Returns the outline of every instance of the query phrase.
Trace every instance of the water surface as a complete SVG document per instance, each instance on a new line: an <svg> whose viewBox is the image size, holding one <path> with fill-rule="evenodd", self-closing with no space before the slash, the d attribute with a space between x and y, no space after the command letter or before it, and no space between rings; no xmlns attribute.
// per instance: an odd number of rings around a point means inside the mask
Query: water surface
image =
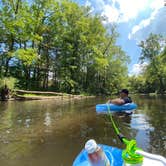
<svg viewBox="0 0 166 166"><path fill-rule="evenodd" d="M108 99L100 98L95 98L91 99L86 99L67 102L51 100L39 101L16 101L0 102L0 165L5 166L71 166L74 159L84 146L84 143L89 139L93 138L99 143L106 144L120 148L124 148L124 146L118 139L113 129L111 124L106 117L106 115L97 115L95 111L95 105L99 103L104 103ZM139 107L131 116L120 116L114 115L114 119L121 132L129 139L136 139L139 147L149 152L155 153L166 156L166 102L166 98L162 97L135 96L133 98Z"/></svg>

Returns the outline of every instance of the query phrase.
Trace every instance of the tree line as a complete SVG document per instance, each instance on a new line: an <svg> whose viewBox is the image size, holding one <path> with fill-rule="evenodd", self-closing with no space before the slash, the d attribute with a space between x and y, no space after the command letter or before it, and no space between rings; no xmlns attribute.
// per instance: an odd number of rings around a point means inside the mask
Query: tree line
<svg viewBox="0 0 166 166"><path fill-rule="evenodd" d="M166 93L166 46L166 37L163 36L159 34L150 34L145 40L140 42L139 46L141 49L140 61L142 62L146 62L147 64L144 68L142 73L141 74L137 76L133 76L129 78L129 86L131 90L131 91L139 93L159 93L161 94Z"/></svg>
<svg viewBox="0 0 166 166"><path fill-rule="evenodd" d="M119 89L126 87L130 89L130 91L138 93L147 93L154 92L163 93L166 89L166 69L165 65L166 59L166 40L163 36L155 34L150 34L146 40L140 42L139 46L141 49L140 61L148 63L140 75L128 77L127 65L130 59L122 49L116 42L119 35L116 30L116 25L103 26L103 22L105 18L93 13L89 7L81 6L69 0L49 0L45 1L41 0L35 0L31 1L19 0L14 1L6 0L2 0L0 4L0 87L7 83L10 87L31 90L50 90L62 92L78 94L82 93L95 94L109 94L118 92Z"/></svg>
<svg viewBox="0 0 166 166"><path fill-rule="evenodd" d="M121 47L116 45L118 34L116 30L116 26L112 25L105 27L102 22L106 19L97 14L93 14L90 8L81 6L69 0L43 0L35 0L31 1L19 0L14 1L6 0L2 0L0 3L0 11L1 15L0 20L0 76L1 80L8 78L14 78L16 87L29 90L51 90L77 94L81 93L100 94L104 94L113 93L127 85L127 63L129 62L129 58L122 49Z"/></svg>

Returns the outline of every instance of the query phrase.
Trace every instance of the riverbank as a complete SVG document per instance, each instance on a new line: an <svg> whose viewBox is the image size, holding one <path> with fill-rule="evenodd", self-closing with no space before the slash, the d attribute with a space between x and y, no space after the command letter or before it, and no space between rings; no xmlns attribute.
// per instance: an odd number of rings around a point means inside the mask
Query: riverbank
<svg viewBox="0 0 166 166"><path fill-rule="evenodd" d="M96 96L82 95L76 95L63 93L53 92L39 91L35 91L19 90L14 90L13 94L11 98L8 100L45 100L49 99L60 100L68 100L77 99L92 98Z"/></svg>

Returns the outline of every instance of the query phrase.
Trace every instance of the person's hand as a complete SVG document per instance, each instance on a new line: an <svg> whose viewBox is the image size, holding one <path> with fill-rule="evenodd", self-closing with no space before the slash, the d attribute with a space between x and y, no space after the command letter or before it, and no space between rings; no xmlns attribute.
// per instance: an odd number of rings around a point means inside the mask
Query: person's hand
<svg viewBox="0 0 166 166"><path fill-rule="evenodd" d="M107 102L107 104L111 103L111 99L110 98Z"/></svg>

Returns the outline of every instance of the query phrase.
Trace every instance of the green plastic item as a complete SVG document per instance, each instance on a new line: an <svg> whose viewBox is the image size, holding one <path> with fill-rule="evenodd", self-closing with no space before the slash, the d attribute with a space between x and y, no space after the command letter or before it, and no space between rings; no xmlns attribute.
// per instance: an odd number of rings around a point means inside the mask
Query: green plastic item
<svg viewBox="0 0 166 166"><path fill-rule="evenodd" d="M123 136L120 132L113 119L109 106L107 104L108 109L109 117L111 121L115 132L123 143L126 145L126 149L124 151L123 149L122 156L122 157L125 163L130 164L139 164L143 163L143 156L138 154L136 154L136 150L141 150L141 149L137 147L137 145L136 140L133 140L133 139L129 141L130 140L128 140L124 137Z"/></svg>
<svg viewBox="0 0 166 166"><path fill-rule="evenodd" d="M126 144L126 148L127 149L123 150L122 155L122 157L125 162L125 163L130 164L139 164L143 163L143 156L140 155L135 153L137 149L138 150L142 150L141 149L137 147L136 142L136 140L132 140L128 141L127 139L123 138L123 142Z"/></svg>

